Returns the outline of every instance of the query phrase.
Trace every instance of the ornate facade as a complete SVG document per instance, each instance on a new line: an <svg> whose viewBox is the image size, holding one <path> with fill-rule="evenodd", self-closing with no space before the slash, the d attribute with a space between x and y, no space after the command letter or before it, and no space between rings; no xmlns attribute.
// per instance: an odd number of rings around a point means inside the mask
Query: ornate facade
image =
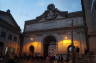
<svg viewBox="0 0 96 63"><path fill-rule="evenodd" d="M40 16L33 20L31 20L25 21L24 34L23 52L24 53L31 55L33 55L38 54L42 56L46 56L50 55L53 56L57 54L65 54L67 53L67 49L70 44L71 46L72 41L72 37L73 38L73 42L75 46L75 47L79 47L80 49L80 53L82 54L86 48L86 44L85 31L85 27L82 13L81 11L69 13L66 11L61 11L56 8L55 7L53 4L50 4L47 8L47 10ZM72 36L73 33L73 37Z"/></svg>

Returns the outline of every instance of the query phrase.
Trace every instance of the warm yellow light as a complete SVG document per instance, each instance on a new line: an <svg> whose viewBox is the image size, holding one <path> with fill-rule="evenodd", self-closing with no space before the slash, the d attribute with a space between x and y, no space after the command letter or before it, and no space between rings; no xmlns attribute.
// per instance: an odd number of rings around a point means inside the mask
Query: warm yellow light
<svg viewBox="0 0 96 63"><path fill-rule="evenodd" d="M59 53L66 53L67 51L68 46L71 45L72 41L70 40L63 40L59 42L58 43L58 49ZM74 40L73 43L74 41L74 46L76 47L80 47L80 43L78 41Z"/></svg>
<svg viewBox="0 0 96 63"><path fill-rule="evenodd" d="M66 40L69 38L66 36L63 38Z"/></svg>
<svg viewBox="0 0 96 63"><path fill-rule="evenodd" d="M32 46L34 47L34 53L42 53L42 43L40 42L28 42L30 43L26 43L23 48L23 52L31 54L30 53L29 47Z"/></svg>
<svg viewBox="0 0 96 63"><path fill-rule="evenodd" d="M33 41L34 39L35 38L31 38L29 39Z"/></svg>
<svg viewBox="0 0 96 63"><path fill-rule="evenodd" d="M20 47L18 43L14 42L9 42L5 44L5 47L12 48L16 50L14 51L17 55L19 53L19 49Z"/></svg>
<svg viewBox="0 0 96 63"><path fill-rule="evenodd" d="M35 49L36 50L34 51L39 53L41 50L41 43L39 42L34 42L30 45L33 45Z"/></svg>

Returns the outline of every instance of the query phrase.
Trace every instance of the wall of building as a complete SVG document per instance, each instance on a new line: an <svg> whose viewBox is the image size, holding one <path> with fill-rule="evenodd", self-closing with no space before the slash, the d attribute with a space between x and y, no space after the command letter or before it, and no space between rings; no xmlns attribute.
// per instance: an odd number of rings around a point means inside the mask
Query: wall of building
<svg viewBox="0 0 96 63"><path fill-rule="evenodd" d="M10 53L12 53L19 54L20 48L20 28L19 27L12 16L10 12L6 11L8 12L0 11L0 42L4 44L3 48L4 48L3 52L5 55L5 52Z"/></svg>
<svg viewBox="0 0 96 63"><path fill-rule="evenodd" d="M40 53L41 55L45 54L42 52L44 52L44 48L42 47L44 47L43 42L44 44L44 38L48 36L54 36L56 39L57 40L56 45L56 54L66 54L67 53L67 49L70 44L71 46L71 41L72 43L71 38L71 30L60 30L58 31L59 30L56 31L44 32L32 34L26 34L26 36L24 37L23 52L23 53L30 54L29 48L32 44L33 45L35 49L35 53ZM73 31L74 44L75 46L80 48L80 53L83 54L86 48L86 44L85 37L84 29L78 29Z"/></svg>
<svg viewBox="0 0 96 63"><path fill-rule="evenodd" d="M83 18L81 17L77 17L75 18L74 16L73 18L69 18L57 20L46 21L38 23L36 23L28 25L25 26L25 31L23 32L30 32L34 31L45 30L58 28L71 27L72 25L72 20L73 22L73 26L83 26Z"/></svg>
<svg viewBox="0 0 96 63"><path fill-rule="evenodd" d="M88 39L86 40L89 40L89 47L90 51L95 53L96 52L96 48L94 44L96 43L96 39L95 41L96 37L96 24L95 11L95 4L93 3L96 3L95 1L96 1L96 0L92 0L93 1L89 0L83 0L84 7L83 5L84 9L85 15L84 19L86 19L86 22L88 29L87 33L88 31ZM94 45L94 46L93 47L93 45Z"/></svg>
<svg viewBox="0 0 96 63"><path fill-rule="evenodd" d="M9 48L14 48L15 49L15 53L16 53L18 52L19 54L18 50L19 52L18 48L19 50L20 46L19 44L20 42L19 34L17 34L3 27L0 27L0 42L4 43L4 48L11 47ZM3 36L5 37L2 37L2 32L4 35ZM11 38L10 36L11 34Z"/></svg>

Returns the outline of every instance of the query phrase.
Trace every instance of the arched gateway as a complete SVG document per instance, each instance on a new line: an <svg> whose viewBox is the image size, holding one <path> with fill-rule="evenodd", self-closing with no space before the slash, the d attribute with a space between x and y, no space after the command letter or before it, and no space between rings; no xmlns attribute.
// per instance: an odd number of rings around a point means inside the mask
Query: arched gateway
<svg viewBox="0 0 96 63"><path fill-rule="evenodd" d="M33 45L34 51L34 55L39 54L37 55L45 56L59 54L65 54L67 53L67 49L68 47L71 43L72 36L73 34L73 40L75 47L79 47L80 49L80 54L84 53L84 51L86 48L85 32L83 21L82 13L81 11L69 13L67 11L63 11L63 12L58 10L52 3L51 5L49 5L47 10L40 16L33 20L29 20L25 22L24 35L23 51L24 53L29 54L30 54L30 53L29 49L31 45ZM72 31L73 29L73 33L72 35Z"/></svg>
<svg viewBox="0 0 96 63"><path fill-rule="evenodd" d="M43 42L44 50L43 48L44 52L44 56L46 57L47 56L55 56L56 48L56 42L57 42L55 37L53 36L48 36L46 37L45 37Z"/></svg>

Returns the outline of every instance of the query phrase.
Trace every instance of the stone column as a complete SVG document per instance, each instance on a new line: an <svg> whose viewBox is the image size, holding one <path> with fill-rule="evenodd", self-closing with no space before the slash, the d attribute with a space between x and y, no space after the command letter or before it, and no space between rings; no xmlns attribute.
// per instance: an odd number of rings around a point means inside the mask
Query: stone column
<svg viewBox="0 0 96 63"><path fill-rule="evenodd" d="M91 52L92 50L95 54L96 52L96 46L95 48L96 40L96 33L94 25L93 18L91 10L91 4L89 3L92 3L88 0L80 0L83 2L83 6L82 7L84 11L85 15L84 19L85 21L85 23L88 28L87 32L88 32L89 48Z"/></svg>

